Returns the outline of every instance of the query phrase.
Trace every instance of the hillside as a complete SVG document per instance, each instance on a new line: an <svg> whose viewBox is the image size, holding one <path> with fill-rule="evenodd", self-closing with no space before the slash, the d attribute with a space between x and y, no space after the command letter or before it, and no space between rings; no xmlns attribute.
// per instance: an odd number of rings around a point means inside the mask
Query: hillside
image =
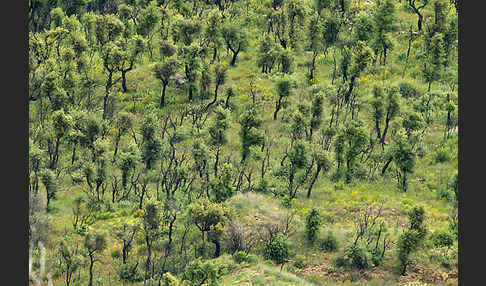
<svg viewBox="0 0 486 286"><path fill-rule="evenodd" d="M457 16L456 1L273 0L177 0L29 1L29 236L32 285L183 285L457 285L458 269L458 177L458 136Z"/></svg>

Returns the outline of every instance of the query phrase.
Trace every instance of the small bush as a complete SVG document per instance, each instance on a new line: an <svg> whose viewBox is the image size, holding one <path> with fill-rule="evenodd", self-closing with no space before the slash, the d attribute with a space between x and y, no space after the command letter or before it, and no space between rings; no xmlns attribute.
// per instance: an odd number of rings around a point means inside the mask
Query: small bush
<svg viewBox="0 0 486 286"><path fill-rule="evenodd" d="M321 241L319 247L320 249L328 252L332 252L337 250L339 246L339 243L337 239L333 234L333 233L329 231Z"/></svg>
<svg viewBox="0 0 486 286"><path fill-rule="evenodd" d="M270 259L276 264L281 264L287 261L290 256L290 250L291 244L287 237L282 234L277 234L273 239L265 244L264 248L264 252L263 254L265 259Z"/></svg>
<svg viewBox="0 0 486 286"><path fill-rule="evenodd" d="M357 269L368 269L373 266L372 259L372 255L364 245L358 244L356 245L351 245L345 249L343 255L339 256L335 261L336 266L341 267L345 267Z"/></svg>
<svg viewBox="0 0 486 286"><path fill-rule="evenodd" d="M163 274L162 279L162 286L176 286L180 285L180 283L178 279L169 272L167 272Z"/></svg>
<svg viewBox="0 0 486 286"><path fill-rule="evenodd" d="M233 254L233 260L238 263L239 263L243 262L247 260L247 254L243 251L238 251Z"/></svg>
<svg viewBox="0 0 486 286"><path fill-rule="evenodd" d="M296 268L300 269L304 268L307 264L307 263L304 256L300 255L296 255L296 256L294 260L293 264Z"/></svg>
<svg viewBox="0 0 486 286"><path fill-rule="evenodd" d="M253 254L248 254L246 258L247 262L251 264L254 264L258 263L259 259L257 255Z"/></svg>
<svg viewBox="0 0 486 286"><path fill-rule="evenodd" d="M436 163L440 163L447 162L451 160L449 152L444 148L438 148L436 152L435 153L435 161Z"/></svg>
<svg viewBox="0 0 486 286"><path fill-rule="evenodd" d="M407 98L413 98L418 96L419 94L418 90L410 83L408 82L401 82L399 85L399 90L402 97Z"/></svg>
<svg viewBox="0 0 486 286"><path fill-rule="evenodd" d="M120 258L121 256L121 251L118 249L113 249L111 252L111 257L116 258Z"/></svg>
<svg viewBox="0 0 486 286"><path fill-rule="evenodd" d="M132 283L137 282L139 282L143 280L143 274L140 270L137 263L133 261L125 264L121 264L118 268L117 270L121 281Z"/></svg>
<svg viewBox="0 0 486 286"><path fill-rule="evenodd" d="M432 241L435 247L449 247L453 245L454 241L454 236L450 231L446 230L440 230L435 232L431 235L431 237Z"/></svg>
<svg viewBox="0 0 486 286"><path fill-rule="evenodd" d="M308 215L306 219L306 236L308 241L312 244L315 240L322 220L319 213L316 209L313 208Z"/></svg>

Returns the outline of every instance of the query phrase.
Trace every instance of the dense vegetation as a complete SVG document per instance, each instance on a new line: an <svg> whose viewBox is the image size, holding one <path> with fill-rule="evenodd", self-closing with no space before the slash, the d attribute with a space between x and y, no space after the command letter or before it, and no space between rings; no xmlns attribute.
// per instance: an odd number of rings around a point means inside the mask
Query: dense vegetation
<svg viewBox="0 0 486 286"><path fill-rule="evenodd" d="M30 279L32 285L149 285L336 285L342 282L364 285L457 285L458 193L457 162L458 117L457 38L458 1L438 0L121 0L29 0L29 211Z"/></svg>

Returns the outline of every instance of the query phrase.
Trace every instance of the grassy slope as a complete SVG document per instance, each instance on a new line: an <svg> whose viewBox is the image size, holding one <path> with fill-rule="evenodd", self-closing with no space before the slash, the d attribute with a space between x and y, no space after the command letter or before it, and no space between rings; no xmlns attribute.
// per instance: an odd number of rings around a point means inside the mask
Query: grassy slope
<svg viewBox="0 0 486 286"><path fill-rule="evenodd" d="M411 178L412 186L409 192L403 193L397 190L395 182L390 178L370 183L357 182L350 186L332 183L324 175L317 181L310 200L306 200L303 193L299 194L295 208L300 221L308 209L314 207L321 209L324 216L330 218L324 225L322 233L329 229L333 230L341 239L341 245L351 234L352 219L351 210L361 203L378 201L386 198L385 209L386 217L396 236L402 224L406 222L406 212L412 205L421 204L427 208L427 224L431 230L446 227L451 206L437 195L437 190L457 169L457 156L450 162L436 164L433 160L432 147L429 153L417 162L416 170ZM237 96L233 102L244 102L250 100L248 79L251 74L257 74L257 88L262 99L268 99L265 104L264 125L275 139L282 134L279 128L279 122L273 121L272 116L274 106L273 97L273 79L259 74L256 65L256 46L251 46L247 52L239 55L237 66L229 70L226 86L232 85L237 88ZM319 285L334 285L332 281L340 281L351 280L346 273L339 275L327 275L327 269L336 254L322 253L304 245L302 234L302 223L297 223L297 233L292 238L297 253L305 256L310 265L304 270L293 270L300 276ZM222 285L308 285L295 275L285 271L281 274L276 267L260 264L226 275L222 280ZM58 199L52 202L54 210L52 214L53 231L50 236L59 237L71 223L73 198L81 192L67 185L58 193ZM145 95L145 90L152 89L142 102L158 102L159 84L151 74L149 65L140 65L128 75L128 85L131 90L138 90L138 95ZM253 200L254 204L243 204L234 206L244 214L259 208L257 212L270 221L276 213L271 210L280 209L279 203L271 196L265 195L265 204L261 204L262 200ZM399 278L393 274L391 265L395 264L393 257L388 257L387 267L380 267L367 275L372 279L375 275L377 280L365 285L396 285ZM413 273L401 280L426 279L447 271L435 262L431 264L427 257L421 257L418 267L423 273ZM110 248L102 256L103 264L95 265L95 271L107 280L115 281L116 273L113 268L118 264L108 253L114 246L113 241L109 241ZM400 41L396 43L395 50L390 53L390 77L392 81L400 78L402 64L397 55L406 51L406 43L400 35L396 35ZM316 72L322 85L330 84L330 75L332 71L332 58L329 56L321 60ZM239 140L232 140L238 137L239 124L233 123L228 135L231 139L223 154L239 154ZM442 134L441 130L430 130L424 141L430 144L439 144ZM415 24L415 17L400 10L400 19L405 22ZM277 145L272 158L273 163L279 160L278 155L283 146ZM303 79L306 71L304 66L296 69L297 78ZM407 76L419 75L412 61ZM104 229L110 220L97 222L94 227ZM171 87L168 91L169 103L174 97L174 91ZM130 97L134 94L129 94L122 97L121 101L131 102ZM422 90L426 89L425 85L417 80ZM304 57L298 57L296 63L302 62ZM59 279L54 285L63 285ZM372 77L371 82L380 80ZM325 106L324 111L327 116L328 110ZM417 178L426 179L420 183ZM452 267L457 273L457 265ZM130 108L131 104L126 104L126 108Z"/></svg>

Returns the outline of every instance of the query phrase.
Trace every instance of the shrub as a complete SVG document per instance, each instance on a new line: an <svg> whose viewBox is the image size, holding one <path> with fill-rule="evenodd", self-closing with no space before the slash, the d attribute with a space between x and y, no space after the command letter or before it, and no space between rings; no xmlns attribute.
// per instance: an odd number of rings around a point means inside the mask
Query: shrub
<svg viewBox="0 0 486 286"><path fill-rule="evenodd" d="M399 85L399 91L402 97L407 98L413 97L417 97L419 94L418 90L410 83L408 82L401 82Z"/></svg>
<svg viewBox="0 0 486 286"><path fill-rule="evenodd" d="M233 260L238 263L239 263L243 262L247 260L247 254L243 251L238 251L233 254Z"/></svg>
<svg viewBox="0 0 486 286"><path fill-rule="evenodd" d="M318 230L322 220L319 213L316 209L313 208L307 216L306 221L306 235L307 239L311 244L315 241Z"/></svg>
<svg viewBox="0 0 486 286"><path fill-rule="evenodd" d="M125 263L127 264L122 264L118 267L117 271L119 275L121 281L132 283L137 282L139 282L143 280L143 274L138 267L138 263L132 261L130 262Z"/></svg>
<svg viewBox="0 0 486 286"><path fill-rule="evenodd" d="M332 252L337 250L339 246L339 243L337 239L333 234L333 233L329 231L321 241L319 247L320 249L328 252Z"/></svg>
<svg viewBox="0 0 486 286"><path fill-rule="evenodd" d="M336 266L341 267L346 267L358 269L368 269L373 266L372 259L372 255L365 246L361 244L351 245L347 247L342 255L338 257L335 261Z"/></svg>
<svg viewBox="0 0 486 286"><path fill-rule="evenodd" d="M293 264L295 267L300 269L304 268L307 264L307 263L304 256L300 255L296 255L295 259L294 260Z"/></svg>
<svg viewBox="0 0 486 286"><path fill-rule="evenodd" d="M439 147L435 153L435 162L437 163L441 163L446 162L451 160L449 152L444 148L442 146L440 149Z"/></svg>
<svg viewBox="0 0 486 286"><path fill-rule="evenodd" d="M435 247L448 247L452 246L454 241L454 237L452 233L450 231L446 230L441 230L434 232L431 237L431 238Z"/></svg>
<svg viewBox="0 0 486 286"><path fill-rule="evenodd" d="M424 222L425 212L423 207L414 207L409 213L409 228L405 232L400 235L398 242L398 258L399 262L398 269L401 275L405 274L407 265L409 264L409 255L420 247L423 240L427 232Z"/></svg>
<svg viewBox="0 0 486 286"><path fill-rule="evenodd" d="M264 245L264 251L263 255L265 259L270 259L276 264L281 264L286 262L290 256L290 250L291 244L287 237L279 233L272 240L268 242Z"/></svg>
<svg viewBox="0 0 486 286"><path fill-rule="evenodd" d="M116 248L117 249L113 249L111 252L111 257L115 258L119 258L121 257L121 253L120 249Z"/></svg>
<svg viewBox="0 0 486 286"><path fill-rule="evenodd" d="M189 285L201 285L205 282L210 284L207 285L212 285L217 284L220 276L219 271L220 265L218 265L212 261L203 261L199 258L192 261L186 266L184 273L184 279L189 282Z"/></svg>
<svg viewBox="0 0 486 286"><path fill-rule="evenodd" d="M180 283L178 279L169 272L167 272L163 274L162 279L162 286L176 286L180 285Z"/></svg>
<svg viewBox="0 0 486 286"><path fill-rule="evenodd" d="M254 264L258 263L258 259L259 260L257 255L252 254L248 254L246 259L248 263L253 264Z"/></svg>

